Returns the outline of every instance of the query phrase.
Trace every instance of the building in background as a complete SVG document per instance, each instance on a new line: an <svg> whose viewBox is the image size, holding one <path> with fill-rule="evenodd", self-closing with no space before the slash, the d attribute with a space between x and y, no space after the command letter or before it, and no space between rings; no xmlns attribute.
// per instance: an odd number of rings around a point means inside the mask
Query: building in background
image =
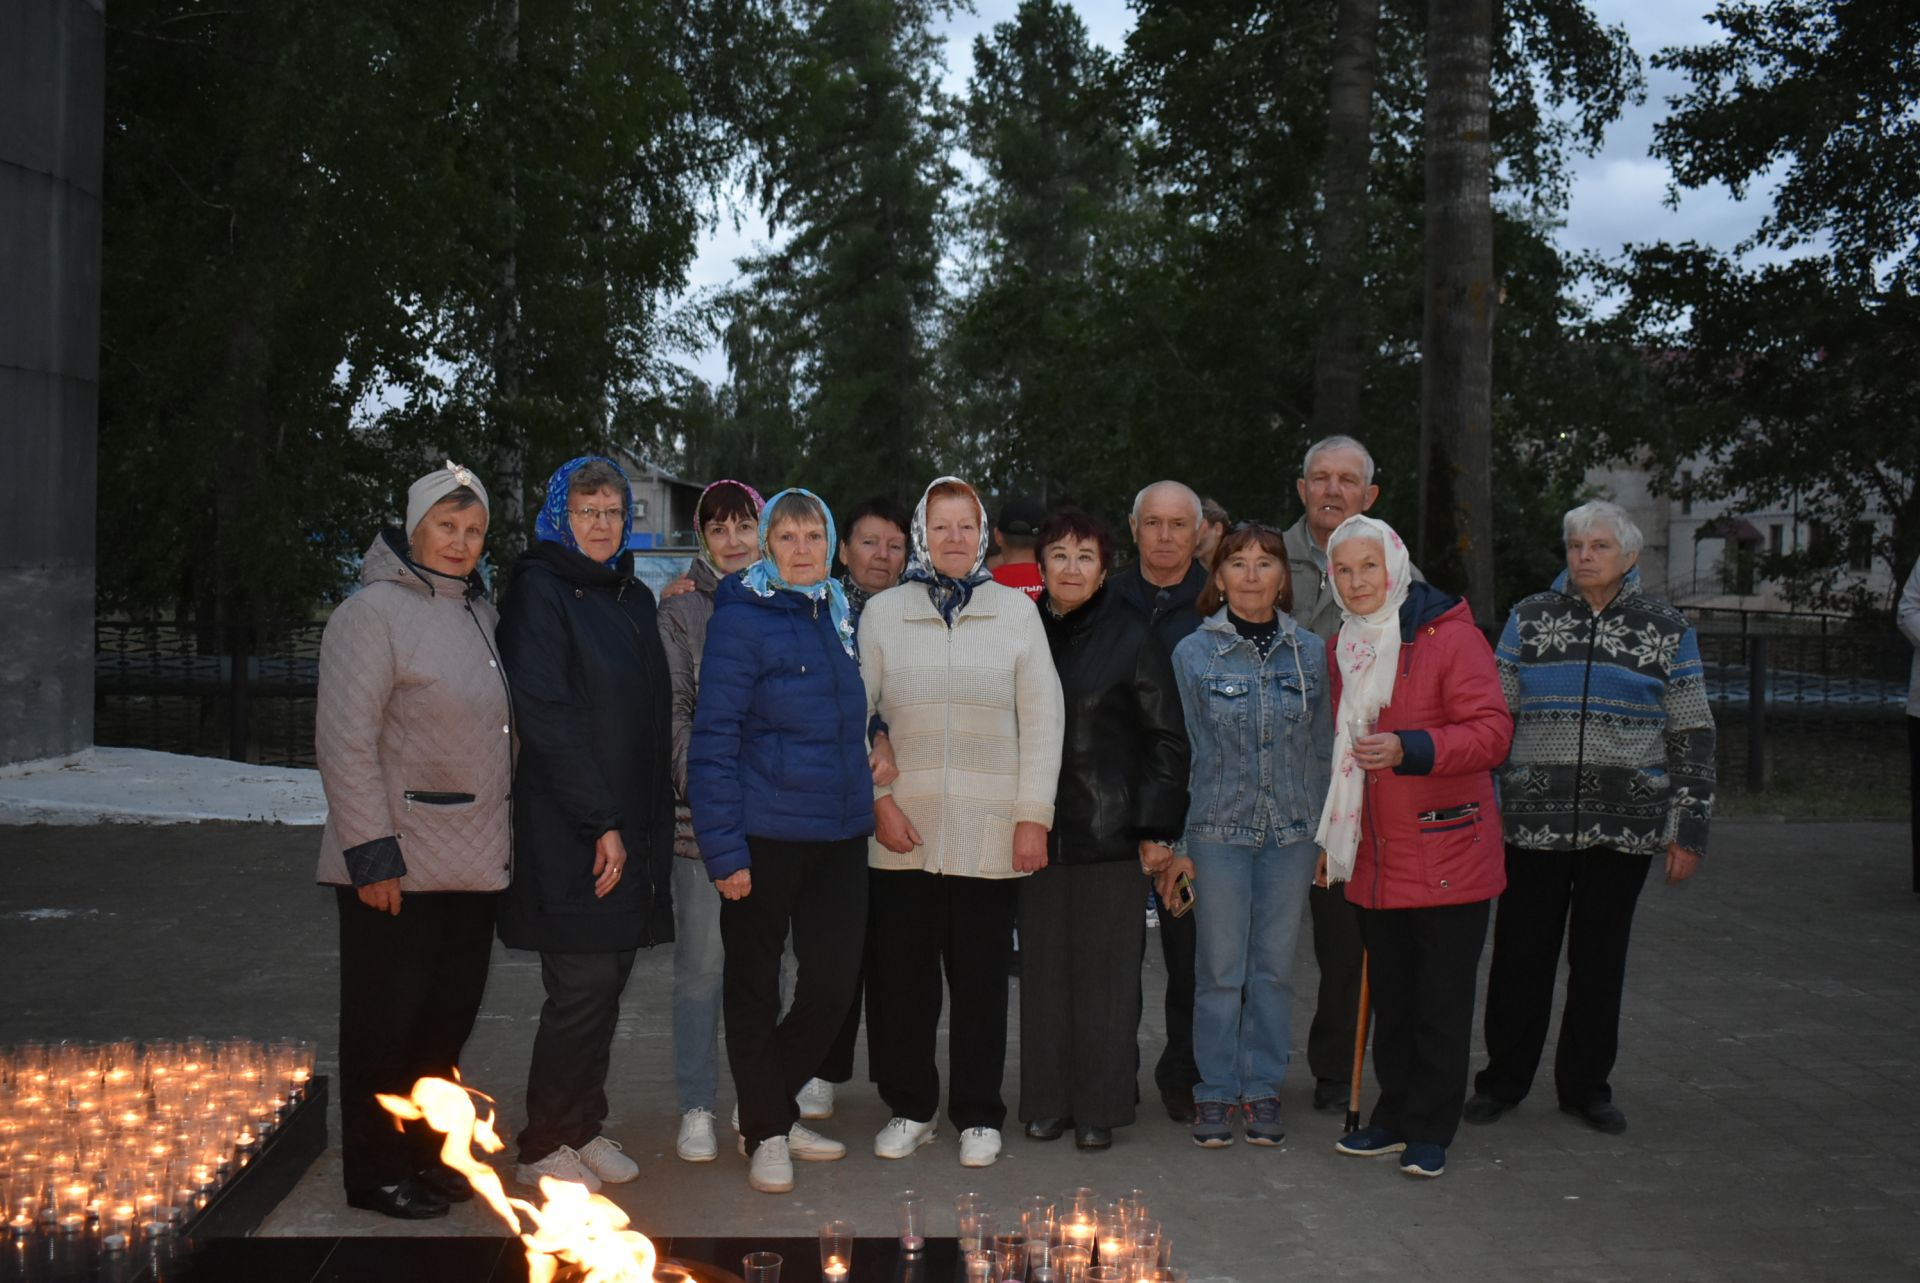
<svg viewBox="0 0 1920 1283"><path fill-rule="evenodd" d="M633 503L633 524L628 546L634 550L663 549L694 549L697 545L695 530L695 511L703 485L685 480L623 451L615 450L612 455L628 475Z"/></svg>

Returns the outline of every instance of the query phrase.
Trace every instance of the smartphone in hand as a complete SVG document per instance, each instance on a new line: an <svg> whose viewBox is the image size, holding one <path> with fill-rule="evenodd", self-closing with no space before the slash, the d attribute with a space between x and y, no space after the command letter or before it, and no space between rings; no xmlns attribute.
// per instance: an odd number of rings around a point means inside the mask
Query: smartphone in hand
<svg viewBox="0 0 1920 1283"><path fill-rule="evenodd" d="M1168 907L1173 917L1182 917L1192 910L1195 899L1195 892L1191 875L1183 872L1176 881L1172 900Z"/></svg>

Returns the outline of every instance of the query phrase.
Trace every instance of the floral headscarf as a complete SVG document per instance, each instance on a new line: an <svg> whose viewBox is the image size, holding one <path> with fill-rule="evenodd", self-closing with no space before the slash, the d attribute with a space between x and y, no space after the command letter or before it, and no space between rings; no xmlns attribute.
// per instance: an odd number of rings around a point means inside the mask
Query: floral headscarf
<svg viewBox="0 0 1920 1283"><path fill-rule="evenodd" d="M957 477L941 476L928 486L915 510L910 534L911 556L902 580L926 583L932 602L950 629L957 616L970 601L974 588L992 578L984 563L989 550L991 533L985 509L972 487ZM928 499L933 489L949 483L963 487L979 511L980 539L971 568L964 576L948 576L936 570L930 553L927 530Z"/></svg>
<svg viewBox="0 0 1920 1283"><path fill-rule="evenodd" d="M576 552L581 551L573 533L569 516L570 484L574 474L589 463L603 463L618 475L622 509L622 524L619 550L602 564L614 569L630 540L632 521L631 489L626 475L613 460L600 456L581 456L566 462L554 472L547 483L544 503L536 518L536 536L539 540L558 543Z"/></svg>
<svg viewBox="0 0 1920 1283"><path fill-rule="evenodd" d="M799 487L791 487L778 493L761 507L759 518L759 539L760 559L739 573L744 586L761 597L770 597L777 591L788 591L817 602L824 600L828 606L835 633L847 655L857 658L854 640L854 628L846 596L839 581L826 575L817 583L804 587L793 585L781 577L768 545L770 519L781 499L792 493L815 500L824 518L827 549L832 550L836 540L835 524L830 509L811 492Z"/></svg>

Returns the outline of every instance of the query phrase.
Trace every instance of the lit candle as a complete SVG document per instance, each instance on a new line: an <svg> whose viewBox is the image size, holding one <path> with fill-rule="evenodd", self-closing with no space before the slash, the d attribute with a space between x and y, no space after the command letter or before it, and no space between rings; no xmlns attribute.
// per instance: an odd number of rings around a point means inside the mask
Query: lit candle
<svg viewBox="0 0 1920 1283"><path fill-rule="evenodd" d="M829 1257L823 1267L823 1280L827 1283L845 1283L849 1275L848 1266L837 1257Z"/></svg>
<svg viewBox="0 0 1920 1283"><path fill-rule="evenodd" d="M1117 1264L1124 1250L1124 1243L1119 1237L1106 1237L1099 1240L1099 1255L1102 1262L1108 1264Z"/></svg>

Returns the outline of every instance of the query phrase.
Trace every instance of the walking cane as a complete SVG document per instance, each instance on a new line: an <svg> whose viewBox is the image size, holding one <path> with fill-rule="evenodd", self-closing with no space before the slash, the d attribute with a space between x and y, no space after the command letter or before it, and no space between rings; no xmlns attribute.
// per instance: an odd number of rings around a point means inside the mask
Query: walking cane
<svg viewBox="0 0 1920 1283"><path fill-rule="evenodd" d="M1356 1033L1352 1064L1348 1110L1345 1121L1345 1134L1351 1134L1360 1129L1359 1114L1370 1011L1370 998L1367 953L1363 950L1362 974L1358 1004Z"/></svg>

